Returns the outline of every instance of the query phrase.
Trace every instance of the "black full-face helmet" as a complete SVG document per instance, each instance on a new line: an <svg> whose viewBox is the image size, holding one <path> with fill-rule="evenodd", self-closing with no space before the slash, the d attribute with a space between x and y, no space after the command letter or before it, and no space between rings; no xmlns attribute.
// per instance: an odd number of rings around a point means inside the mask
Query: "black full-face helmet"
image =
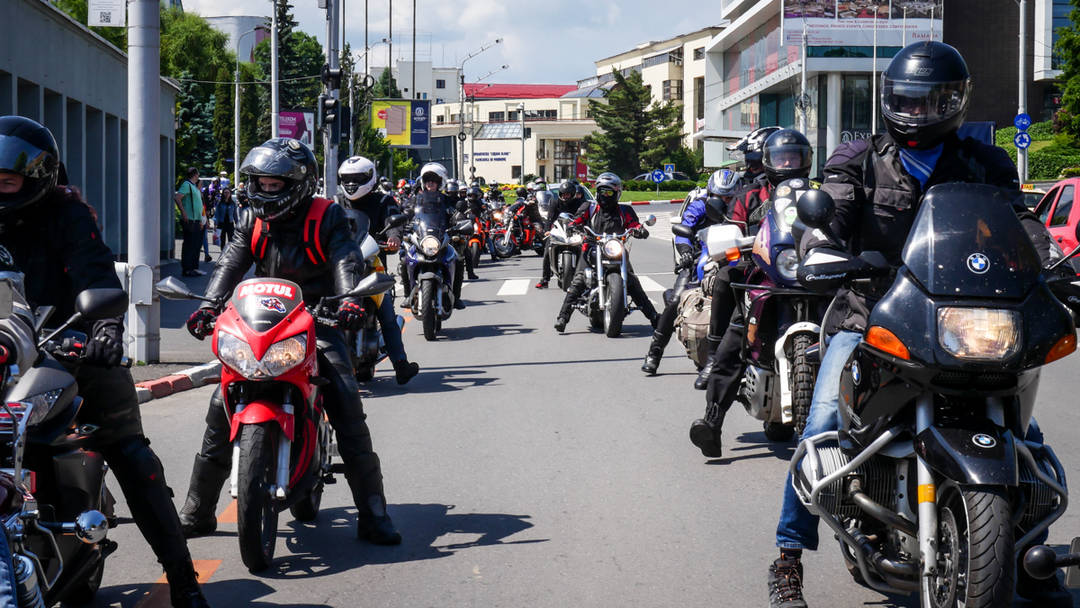
<svg viewBox="0 0 1080 608"><path fill-rule="evenodd" d="M466 198L471 201L479 201L482 197L482 193L481 189L477 186L472 186L468 188L466 194Z"/></svg>
<svg viewBox="0 0 1080 608"><path fill-rule="evenodd" d="M559 187L558 192L558 196L561 200L566 201L572 200L576 195L578 186L570 181L564 181Z"/></svg>
<svg viewBox="0 0 1080 608"><path fill-rule="evenodd" d="M612 172L604 172L599 175L594 184L596 194L596 198L602 207L607 208L612 208L617 205L623 189L622 180Z"/></svg>
<svg viewBox="0 0 1080 608"><path fill-rule="evenodd" d="M247 192L251 207L256 216L265 221L270 221L287 218L313 197L317 182L317 162L310 149L297 140L289 138L277 138L268 140L248 153L241 167L241 172L247 176ZM277 192L265 191L259 184L259 177L270 177L285 181L285 186Z"/></svg>
<svg viewBox="0 0 1080 608"><path fill-rule="evenodd" d="M775 132L765 141L762 160L768 179L774 186L785 180L797 177L807 177L811 169L812 159L812 149L806 137L799 131L792 129L782 129Z"/></svg>
<svg viewBox="0 0 1080 608"><path fill-rule="evenodd" d="M59 151L52 133L44 126L30 119L19 116L0 116L0 173L12 173L24 177L23 184L19 191L8 194L0 194L0 215L9 213L25 207L41 199L56 185L59 167Z"/></svg>
<svg viewBox="0 0 1080 608"><path fill-rule="evenodd" d="M883 119L890 134L899 145L909 148L925 149L934 147L948 135L955 132L964 121L970 102L973 86L969 71L960 53L952 46L937 41L926 41L908 45L894 56L882 77L881 109Z"/></svg>

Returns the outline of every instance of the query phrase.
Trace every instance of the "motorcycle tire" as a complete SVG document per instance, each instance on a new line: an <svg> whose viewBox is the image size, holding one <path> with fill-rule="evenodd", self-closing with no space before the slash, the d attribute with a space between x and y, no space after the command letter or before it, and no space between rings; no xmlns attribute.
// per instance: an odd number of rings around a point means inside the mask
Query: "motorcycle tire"
<svg viewBox="0 0 1080 608"><path fill-rule="evenodd" d="M438 328L438 313L436 307L436 285L434 280L426 280L421 283L420 302L423 330L424 337L428 341L432 341L436 340Z"/></svg>
<svg viewBox="0 0 1080 608"><path fill-rule="evenodd" d="M274 483L276 463L275 451L276 435L268 422L254 425L244 425L241 429L239 439L239 463L237 509L237 528L242 562L253 574L271 567L276 544L278 517L278 511L268 489Z"/></svg>
<svg viewBox="0 0 1080 608"><path fill-rule="evenodd" d="M786 442L791 440L795 435L795 430L792 426L779 422L773 422L765 421L763 425L764 434L768 440L776 442Z"/></svg>
<svg viewBox="0 0 1080 608"><path fill-rule="evenodd" d="M576 270L576 265L572 254L568 252L564 252L561 256L561 262L559 275L560 287L564 292L568 290Z"/></svg>
<svg viewBox="0 0 1080 608"><path fill-rule="evenodd" d="M607 305L603 313L603 324L606 336L610 338L618 337L621 333L623 322L626 312L626 305L623 288L623 283L621 275L612 274L607 277L605 289L607 290Z"/></svg>
<svg viewBox="0 0 1080 608"><path fill-rule="evenodd" d="M290 512L297 521L306 522L310 522L317 519L321 505L321 500L323 493L323 484L319 482L302 498L290 507Z"/></svg>
<svg viewBox="0 0 1080 608"><path fill-rule="evenodd" d="M1011 511L1007 491L1003 488L983 486L966 488L949 485L944 487L939 500L939 523L938 542L939 552L946 557L943 563L956 565L952 572L941 572L938 576L922 578L922 593L931 608L942 608L962 605L966 608L993 608L1011 606L1015 588L1014 527L1010 515ZM962 589L956 584L959 579L965 581Z"/></svg>
<svg viewBox="0 0 1080 608"><path fill-rule="evenodd" d="M473 243L468 246L467 254L474 270L479 266L480 260L480 247L478 243Z"/></svg>
<svg viewBox="0 0 1080 608"><path fill-rule="evenodd" d="M806 352L812 344L812 339L809 334L794 336L792 343L791 375L793 420L794 429L796 436L801 436L806 424L812 402L816 372L815 366L807 360Z"/></svg>
<svg viewBox="0 0 1080 608"><path fill-rule="evenodd" d="M375 371L375 365L362 365L354 369L354 375L358 382L367 382L373 379Z"/></svg>
<svg viewBox="0 0 1080 608"><path fill-rule="evenodd" d="M517 246L514 243L512 239L507 239L502 235L498 235L493 238L493 252L498 258L503 259L509 258L515 255Z"/></svg>

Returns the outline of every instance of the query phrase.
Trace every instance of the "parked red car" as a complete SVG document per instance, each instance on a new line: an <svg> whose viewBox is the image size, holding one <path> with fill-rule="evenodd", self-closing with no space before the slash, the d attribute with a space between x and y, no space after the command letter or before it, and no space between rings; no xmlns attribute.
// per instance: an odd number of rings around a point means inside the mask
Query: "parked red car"
<svg viewBox="0 0 1080 608"><path fill-rule="evenodd" d="M1041 200L1035 209L1035 213L1041 222L1045 224L1052 236L1066 254L1078 246L1076 235L1076 229L1080 221L1080 205L1074 205L1074 201L1080 185L1080 178L1069 178L1056 183Z"/></svg>

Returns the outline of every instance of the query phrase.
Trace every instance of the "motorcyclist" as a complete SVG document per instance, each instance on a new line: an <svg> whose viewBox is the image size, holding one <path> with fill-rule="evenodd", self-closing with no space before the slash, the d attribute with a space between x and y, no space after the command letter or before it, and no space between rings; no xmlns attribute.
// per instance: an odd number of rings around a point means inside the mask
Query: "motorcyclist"
<svg viewBox="0 0 1080 608"><path fill-rule="evenodd" d="M571 226L590 226L593 231L600 233L620 233L631 229L635 238L647 238L649 232L640 222L636 213L631 206L617 203L622 191L622 180L612 173L606 172L598 176L595 183L596 203L586 207L583 213L572 220ZM563 332L570 318L574 303L586 289L585 269L589 267L590 257L587 249L581 256L573 279L568 289L554 326L559 333ZM628 259L626 289L633 301L655 329L658 314L642 287Z"/></svg>
<svg viewBox="0 0 1080 608"><path fill-rule="evenodd" d="M649 375L655 374L666 346L670 340L678 313L681 295L689 283L696 283L696 264L700 249L686 237L675 236L675 248L679 255L676 265L676 278L672 290L672 295L659 319L644 361L641 367L642 371ZM707 198L718 199L715 205L725 209L737 185L738 175L730 169L722 169L714 172L708 180L704 195L692 201L681 216L681 224L697 231L721 220L715 212L711 214L707 212Z"/></svg>
<svg viewBox="0 0 1080 608"><path fill-rule="evenodd" d="M881 111L888 133L841 144L825 164L823 189L836 201L836 213L830 228L854 255L870 249L881 252L894 267L901 265L900 254L918 211L923 193L933 185L949 182L985 183L1016 193L1015 211L1045 264L1060 254L1045 228L1023 205L1015 166L1002 149L957 136L957 128L963 123L971 97L971 78L967 67L958 50L941 42L931 41L909 44L893 58L882 77ZM834 312L823 324L836 331L822 360L803 438L838 428L837 413L841 370L859 343L875 299L843 288L834 299ZM818 519L803 506L792 488L790 474L786 480L776 539L781 555L769 568L768 581L771 607L806 607L802 592L802 549L816 550ZM1056 578L1041 581L1031 577L1020 567L1017 574L1017 594L1039 606L1072 606L1071 597ZM820 247L837 248L817 231L807 231L800 246L805 252ZM1033 422L1025 439L1041 443L1042 438Z"/></svg>
<svg viewBox="0 0 1080 608"><path fill-rule="evenodd" d="M468 211L475 217L478 218L482 217L485 211L485 208L483 200L483 194L480 188L476 186L472 186L467 190L465 200Z"/></svg>
<svg viewBox="0 0 1080 608"><path fill-rule="evenodd" d="M765 141L781 127L769 126L757 129L748 134L745 138L736 144L735 148L743 152L745 167L740 177L740 187L749 187L757 181L765 179L765 169L763 163L763 149Z"/></svg>
<svg viewBox="0 0 1080 608"><path fill-rule="evenodd" d="M422 168L420 174L420 180L423 190L417 195L415 204L418 208L422 208L427 212L438 212L446 214L448 226L458 212L456 200L452 200L440 190L449 180L445 167L438 163L427 163ZM458 257L455 262L455 269L452 290L454 301L454 308L459 310L467 307L461 297L461 288L465 272L465 264L462 258ZM406 292L407 300L411 290ZM403 276L407 278L407 272L403 272Z"/></svg>
<svg viewBox="0 0 1080 608"><path fill-rule="evenodd" d="M355 238L362 241L364 234L359 233L366 225L366 233L376 240L385 236L387 250L396 251L401 247L401 227L387 227L387 219L400 211L391 197L374 188L376 166L371 160L361 156L354 156L345 160L338 169L339 196L338 201L346 210ZM405 350L390 297L383 297L378 312L378 319L389 358L394 367L397 384L405 384L419 372L419 366L414 362L409 362ZM383 266L386 266L386 251L380 251Z"/></svg>
<svg viewBox="0 0 1080 608"><path fill-rule="evenodd" d="M321 260L311 257L302 232L312 206L325 204L315 198L317 163L311 150L295 139L276 138L252 149L241 164L241 173L246 175L251 212L244 214L237 228L235 244L221 257L212 274L205 296L216 301L224 301L254 263L256 276L280 278L300 284L306 301L314 303L323 297L341 295L352 289L361 277L363 262L358 244L353 239L343 207L335 204L326 205L316 237L324 256ZM359 327L363 302L351 297L341 300L337 312L338 327L317 324L319 374L329 382L324 408L337 435L337 444L356 508L358 538L377 544L398 544L402 541L387 512L379 459L373 448L343 331ZM185 532L192 537L216 530L215 505L222 486L230 472L232 455L226 412L219 387L212 396L206 418L207 426L200 451L195 458L187 499L181 513ZM209 302L192 314L186 326L192 335L201 340L209 335L218 310Z"/></svg>
<svg viewBox="0 0 1080 608"><path fill-rule="evenodd" d="M526 196L519 199L507 209L508 217L513 217L521 212L532 225L533 230L537 233L537 238L541 237L545 231L545 219L540 210L538 202L535 194L526 194ZM519 188L519 196L522 189Z"/></svg>
<svg viewBox="0 0 1080 608"><path fill-rule="evenodd" d="M503 202L504 198L500 185L496 182L492 182L489 188L487 193L489 200Z"/></svg>
<svg viewBox="0 0 1080 608"><path fill-rule="evenodd" d="M77 294L88 288L122 288L114 270L115 256L103 242L94 211L74 187L57 187L59 151L51 131L34 121L20 116L0 116L0 244L10 255L12 264L25 273L25 295L32 307L55 306L53 320L65 320L74 313ZM123 321L121 317L91 322L81 322L72 327L89 335L81 364L71 369L84 402L78 416L78 424L99 427L88 448L100 451L116 477L135 522L165 570L173 606L209 606L201 592L161 464L144 434L133 381L128 370L118 366L123 356Z"/></svg>
<svg viewBox="0 0 1080 608"><path fill-rule="evenodd" d="M546 225L549 230L560 214L565 213L576 215L580 206L579 195L581 187L569 181L564 181L559 187L555 200L550 204L546 220ZM543 289L548 287L552 275L551 262L547 249L550 244L546 244L542 265L542 278L534 287L538 289Z"/></svg>
<svg viewBox="0 0 1080 608"><path fill-rule="evenodd" d="M751 266L750 262L738 265L721 267L711 279L712 315L710 322L710 338L715 341L717 335L721 337L708 365L711 369L707 377L706 412L704 418L695 420L690 427L690 439L708 458L718 458L721 454L721 429L725 415L734 401L744 366L741 356L741 349L745 332L742 314L730 284L744 281ZM799 131L783 129L774 132L764 144L763 163L767 179L759 187L748 190L736 200L732 210L731 221L745 226L747 234L754 234L767 209L766 204L776 186L789 179L808 177L812 162L812 150L808 140Z"/></svg>

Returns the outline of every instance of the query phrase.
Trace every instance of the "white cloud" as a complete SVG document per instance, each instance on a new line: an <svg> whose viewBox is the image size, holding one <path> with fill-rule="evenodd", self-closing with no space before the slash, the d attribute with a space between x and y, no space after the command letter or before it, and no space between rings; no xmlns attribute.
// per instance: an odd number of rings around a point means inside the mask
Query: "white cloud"
<svg viewBox="0 0 1080 608"><path fill-rule="evenodd" d="M548 0L543 2L512 0L416 0L418 58L429 58L439 65L459 65L464 56L500 36L505 41L466 63L466 79L477 77L508 63L511 67L492 78L499 82L572 84L595 73L594 61L625 51L645 41L663 39L707 26L720 20L720 3L695 0L668 0L662 3L643 0ZM364 5L368 6L369 43L374 44L388 36L389 4L393 3L394 55L405 60L411 55L412 0L346 0L346 38L355 50L364 48ZM185 9L207 16L231 14L269 15L271 0L184 0ZM324 41L326 32L325 10L317 8L317 0L292 0L294 13L300 29ZM370 53L372 66L387 64L387 45L378 44Z"/></svg>

